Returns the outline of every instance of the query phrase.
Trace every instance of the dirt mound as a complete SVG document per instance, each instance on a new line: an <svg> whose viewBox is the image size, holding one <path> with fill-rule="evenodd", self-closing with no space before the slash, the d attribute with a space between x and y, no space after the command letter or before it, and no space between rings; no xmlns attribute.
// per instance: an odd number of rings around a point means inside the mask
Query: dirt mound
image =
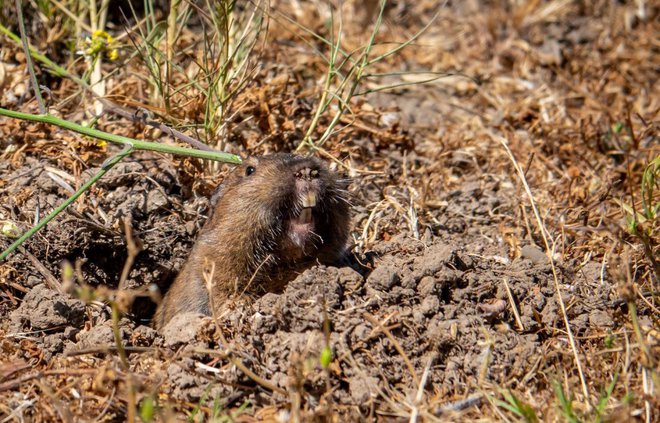
<svg viewBox="0 0 660 423"><path fill-rule="evenodd" d="M163 383L161 389L177 400L195 403L219 398L236 399L223 405L237 407L247 400L256 405L268 405L272 398L263 398L259 391L272 385L287 393L294 386L303 386L308 406L324 412L320 404L336 403L356 410L347 414L357 416L395 395L389 411L395 413L405 407L405 399L415 397L421 383L427 394L457 399L466 387L485 379L513 389L523 388L535 374L530 371L542 360L545 367L571 358L567 349L557 349L551 334L562 327L552 272L548 263L539 257L508 260L507 247L496 241L483 239L433 239L429 245L404 237L381 245L385 253L374 259L375 268L366 278L353 269L318 266L304 272L280 294L266 294L250 307L230 308L216 319L194 315L179 315L159 333L124 319L119 334L132 362L144 362L131 347L154 347L167 360L151 365L148 373L137 372L137 377L154 378ZM89 359L103 363L103 353L117 349L108 316L98 316L87 329L80 330L83 309L81 301L65 299L39 284L26 297L21 307L11 314L15 330L50 329L49 335L35 339L34 347L43 350L43 361L61 352L75 356L92 351L99 357ZM559 282L568 292L588 290L593 303L571 307L569 317L577 334L588 336L590 326L613 328L613 320L600 308L609 302L610 281L585 274L576 275L564 270L559 273ZM329 344L336 359L328 369L320 367L321 352ZM258 377L251 377L231 364L237 360ZM224 334L222 341L217 340L218 327ZM564 301L569 304L573 296L567 295ZM323 330L326 320L330 333Z"/></svg>
<svg viewBox="0 0 660 423"><path fill-rule="evenodd" d="M132 364L145 363L144 353L166 357L165 361L150 361L148 371L136 371L136 377L156 380L162 391L179 401L212 405L214 398L225 398L224 407L238 407L246 401L264 407L283 394L301 387L307 406L316 413L329 413L328 404L340 405L348 417L368 413L378 401L395 414L406 408L406 401L422 392L445 398L459 398L467 386L477 386L485 380L513 389L523 389L535 375L541 359L545 368L572 358L567 348L558 349L552 333L563 328L552 269L547 256L535 245L525 245L522 256L511 260L509 248L497 233L495 215L476 231L476 222L484 220L484 209L493 203L492 181L484 183L482 189L476 181L466 189L448 193L455 214L462 216L464 233L437 230L438 236L429 232L422 242L404 234L377 245L367 258L370 269L360 272L352 268L316 266L302 273L280 293L268 293L249 306L228 304L225 311L214 318L186 314L178 316L159 333L125 318L117 331ZM42 349L44 361L64 351L66 355L93 354L85 359L102 364L106 353L117 349L109 314L98 313L82 328L84 305L39 285L27 294L21 306L12 313L13 331L48 330L48 335L32 339L34 348ZM568 315L578 336L590 336L590 327L615 329L612 318L601 308L610 304L611 283L598 264L589 262L580 269L559 263L557 281L565 293L564 303L571 304L576 295L588 297L569 308ZM329 346L336 360L325 370L319 363L324 347ZM263 397L263 389L274 391L275 397Z"/></svg>

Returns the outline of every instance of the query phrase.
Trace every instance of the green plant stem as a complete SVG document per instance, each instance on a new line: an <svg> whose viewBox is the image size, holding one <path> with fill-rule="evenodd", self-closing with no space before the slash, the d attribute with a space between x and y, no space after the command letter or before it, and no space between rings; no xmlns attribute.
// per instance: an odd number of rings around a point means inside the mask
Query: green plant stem
<svg viewBox="0 0 660 423"><path fill-rule="evenodd" d="M429 21L426 25L405 42L381 55L380 55L373 59L369 60L366 64L368 66L380 61L400 51L404 48L410 45L418 39L436 20L439 15L440 11L439 9ZM380 13L377 21L377 25L380 26L382 22L384 8L386 1L382 1L381 6Z"/></svg>
<svg viewBox="0 0 660 423"><path fill-rule="evenodd" d="M172 146L152 142L135 140L127 137L111 134L92 128L87 127L49 115L36 115L4 109L0 108L0 115L24 120L33 121L56 125L88 136L111 142L129 146L136 150L144 150L198 158L218 161L235 164L239 164L242 162L240 157L229 153L202 151L184 147Z"/></svg>
<svg viewBox="0 0 660 423"><path fill-rule="evenodd" d="M341 19L336 44L331 44L331 52L329 62L329 69L327 73L321 97L319 101L317 109L310 125L300 144L297 146L296 153L306 147L313 148L314 144L311 139L313 133L316 129L322 115L325 111L328 105L326 102L333 78L336 74L335 65L337 53L341 44L342 22Z"/></svg>
<svg viewBox="0 0 660 423"><path fill-rule="evenodd" d="M634 333L636 337L641 350L646 357L648 361L648 367L652 370L655 366L655 359L644 339L644 335L641 330L640 326L635 302L630 299L627 304L629 310L629 314ZM656 380L655 382L660 382Z"/></svg>
<svg viewBox="0 0 660 423"><path fill-rule="evenodd" d="M55 217L71 204L120 161L134 151L130 146L126 148L106 161L98 172L83 185L71 196L36 225L29 230L13 243L4 251L0 255L0 262L5 260L10 254L24 242L46 225Z"/></svg>
<svg viewBox="0 0 660 423"><path fill-rule="evenodd" d="M336 93L329 93L330 83L336 76L340 76L339 69L335 69L337 56L340 50L342 26L341 20L336 41L332 39L329 61L329 69L327 74L324 88L316 114L305 136L295 151L299 151L306 147L313 150L323 145L335 132L335 128L347 110L351 113L349 105L365 75L367 67L375 62L369 60L369 55L374 44L376 36L380 29L387 0L381 0L379 13L369 40L363 51L337 89ZM329 94L336 99L338 104L337 111L321 136L315 143L311 139L311 135L316 128L321 114L326 111L331 100L325 103ZM348 89L348 93L343 97L344 89Z"/></svg>
<svg viewBox="0 0 660 423"><path fill-rule="evenodd" d="M0 108L0 115L24 120L52 124L92 137L115 143L121 144L125 146L124 150L105 162L100 170L75 193L52 212L43 220L29 230L0 254L0 261L4 261L10 254L24 242L45 226L55 217L78 198L116 164L135 150L144 150L225 162L237 164L241 163L240 157L228 153L204 151L174 146L170 146L152 142L135 140L130 138L107 133L96 129L82 126L44 113L36 115L8 110ZM26 50L30 51L27 57L32 56L50 68L52 72L59 76L66 77L78 83L85 89L90 89L85 81L68 73L68 71L35 50L25 45ZM21 39L10 31L4 26L0 24L0 32L21 45ZM36 96L40 94L37 86L35 87Z"/></svg>

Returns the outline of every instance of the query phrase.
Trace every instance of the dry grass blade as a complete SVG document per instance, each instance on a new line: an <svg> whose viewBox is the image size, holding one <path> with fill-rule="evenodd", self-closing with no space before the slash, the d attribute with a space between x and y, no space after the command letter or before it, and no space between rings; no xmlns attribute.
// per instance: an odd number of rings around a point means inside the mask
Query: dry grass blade
<svg viewBox="0 0 660 423"><path fill-rule="evenodd" d="M415 369L410 360L408 356L403 349L400 344L388 329L380 323L376 317L367 313L362 316L373 325L375 330L376 329L383 332L391 342L404 361L416 386L420 389L421 385L420 380L417 375Z"/></svg>
<svg viewBox="0 0 660 423"><path fill-rule="evenodd" d="M256 383L264 388L287 397L287 392L271 382L261 377L250 369L237 357L233 355L231 351L227 350L222 351L218 350L198 349L197 352L214 356L229 360L230 362Z"/></svg>
<svg viewBox="0 0 660 423"><path fill-rule="evenodd" d="M27 38L25 27L25 22L22 9L21 0L16 0L15 5L18 17L18 21L23 49L26 56L28 70L30 75L30 79L41 115L45 115L47 112L44 101L41 94L41 89L36 77L31 56L29 53L29 44Z"/></svg>
<svg viewBox="0 0 660 423"><path fill-rule="evenodd" d="M505 287L508 299L517 324L520 331L525 331L524 326L520 317L520 315L509 286L507 278L503 278L503 283Z"/></svg>
<svg viewBox="0 0 660 423"><path fill-rule="evenodd" d="M551 265L556 293L556 298L561 310L566 331L579 375L582 388L583 394L590 408L592 407L589 392L584 374L575 339L573 335L566 311L566 307L563 300L558 278L557 271L554 261L554 242L552 248L549 241L545 225L541 217L532 193L523 170L509 148L507 140L500 136L490 132L491 137L499 142L505 150L512 163L525 190L527 196L530 203L543 240L547 255Z"/></svg>

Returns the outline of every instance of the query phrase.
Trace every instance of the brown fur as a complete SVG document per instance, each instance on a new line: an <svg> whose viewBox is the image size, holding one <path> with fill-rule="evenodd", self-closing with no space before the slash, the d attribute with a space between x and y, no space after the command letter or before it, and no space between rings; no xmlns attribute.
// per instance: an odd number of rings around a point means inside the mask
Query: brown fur
<svg viewBox="0 0 660 423"><path fill-rule="evenodd" d="M214 207L193 248L187 261L157 309L153 322L156 328L161 328L177 313L191 311L211 315L211 304L217 311L233 296L245 291L254 292L268 283L277 283L290 274L286 269L297 269L317 260L324 262L336 262L344 252L350 224L349 206L346 196L346 184L317 159L287 154L278 154L249 159L232 171L214 195ZM304 194L313 191L317 200L312 210L313 221L311 231L299 229ZM211 302L204 276L205 269L209 273L212 268ZM255 171L249 175L245 174L250 166Z"/></svg>

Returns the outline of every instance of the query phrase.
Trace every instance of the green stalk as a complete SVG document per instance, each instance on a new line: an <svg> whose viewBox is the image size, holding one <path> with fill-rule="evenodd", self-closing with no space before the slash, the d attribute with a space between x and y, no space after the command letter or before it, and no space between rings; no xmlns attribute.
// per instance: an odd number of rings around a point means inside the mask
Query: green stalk
<svg viewBox="0 0 660 423"><path fill-rule="evenodd" d="M335 69L337 54L340 48L341 42L341 37L343 24L340 18L339 28L337 36L337 41L334 45L334 20L331 8L331 50L329 62L329 67L320 100L316 112L308 129L301 142L296 149L296 153L300 151L307 146L307 147L311 148L315 147L314 143L311 139L313 133L316 129L322 115L326 110L329 104L326 102L333 78L339 73Z"/></svg>
<svg viewBox="0 0 660 423"><path fill-rule="evenodd" d="M137 150L144 150L198 158L218 161L235 164L241 164L241 157L229 153L202 151L183 147L173 146L152 142L135 140L127 137L111 134L92 128L87 127L49 115L36 115L8 110L0 108L0 116L6 116L19 119L56 125L85 135L103 140L128 146Z"/></svg>
<svg viewBox="0 0 660 423"><path fill-rule="evenodd" d="M99 171L83 185L71 196L36 225L29 230L13 243L4 251L0 255L0 262L5 260L14 250L38 231L45 226L55 217L71 204L103 176L114 166L127 156L131 154L134 150L129 144L127 147L117 154L112 157L104 163Z"/></svg>

